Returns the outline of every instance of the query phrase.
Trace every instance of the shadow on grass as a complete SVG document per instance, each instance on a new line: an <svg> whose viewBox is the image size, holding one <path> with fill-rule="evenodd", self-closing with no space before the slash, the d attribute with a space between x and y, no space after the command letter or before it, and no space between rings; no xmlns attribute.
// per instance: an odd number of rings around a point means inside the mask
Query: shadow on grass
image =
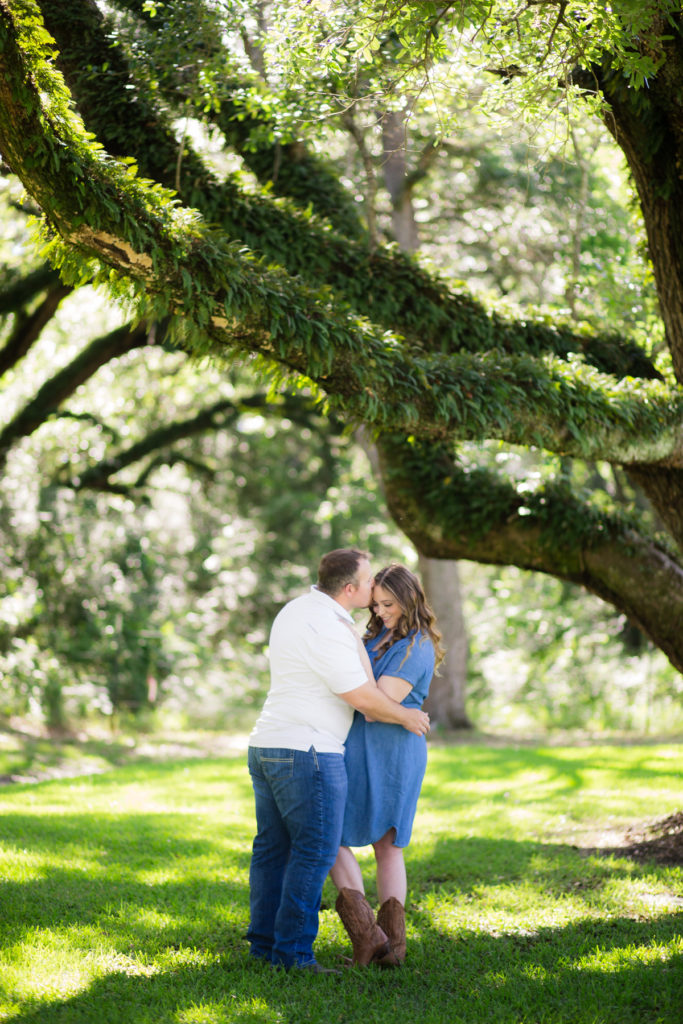
<svg viewBox="0 0 683 1024"><path fill-rule="evenodd" d="M112 814L100 819L90 813L39 817L6 813L2 820L2 845L44 858L40 876L21 881L0 879L0 932L6 944L20 942L25 933L38 929L100 928L113 948L129 951L132 943L136 949L152 956L168 946L205 944L210 933L218 943L227 918L238 915L246 919L248 899L247 884L251 834L245 828L225 830L224 836L208 838L193 834L193 819L189 814ZM144 922L153 917L154 926Z"/></svg>
<svg viewBox="0 0 683 1024"><path fill-rule="evenodd" d="M48 855L55 861L71 859L73 853L91 860L93 865L109 862L115 870L126 871L126 866L133 856L139 868L153 864L162 865L168 857L195 857L222 850L224 841L244 843L251 838L251 828L246 824L221 832L219 825L211 823L210 839L202 834L207 828L196 821L191 813L167 811L137 813L125 810L119 813L98 814L94 812L49 814L43 811L40 815L6 813L2 815L1 835L4 844L14 846L26 852Z"/></svg>
<svg viewBox="0 0 683 1024"><path fill-rule="evenodd" d="M329 1022L419 1021L425 1024L552 1023L563 1024L679 1024L683 1007L683 955L618 962L626 946L650 947L671 941L681 920L674 914L647 923L621 919L604 922L591 921L542 931L532 937L500 936L465 931L456 937L442 935L418 915L413 918L421 937L409 940L407 964L399 970L350 969L335 977L274 973L267 965L254 964L238 949L236 932L227 952L210 965L177 965L149 977L116 972L98 979L73 997L46 1002L5 1018L5 1024L177 1024L178 1020L248 1022L300 1021ZM589 964L594 952L613 955L615 966L609 972Z"/></svg>
<svg viewBox="0 0 683 1024"><path fill-rule="evenodd" d="M42 797L52 791L59 794L58 803L65 804L64 793L75 803L79 796L63 788L66 783L71 787L85 786L98 790L111 790L114 801L127 784L139 782L151 791L156 783L167 784L170 778L174 784L173 793L180 792L188 785L190 797L197 797L197 787L214 783L224 786L229 783L233 800L244 799L249 806L253 800L252 787L246 764L246 754L237 754L230 757L202 757L182 759L157 760L153 758L136 760L121 766L112 766L112 770L83 771L74 777L61 775L54 778L34 781L29 779L0 786L0 805L5 795L12 802L18 795L36 792ZM173 802L164 795L164 799L173 807Z"/></svg>
<svg viewBox="0 0 683 1024"><path fill-rule="evenodd" d="M584 856L571 846L508 839L471 837L442 839L425 855L417 845L408 853L413 900L466 900L478 887L527 885L548 898L586 897L586 918L568 925L541 928L526 934L496 934L463 927L443 930L419 907L409 912L409 963L400 971L351 970L336 978L279 974L248 960L243 936L248 916L247 877L251 834L248 822L222 830L215 820L202 825L188 810L157 813L63 813L3 814L2 842L36 858L41 876L0 884L0 930L7 945L26 943L27 960L45 949L56 957L62 941L71 966L87 959L93 949L116 968L67 998L45 998L2 1018L5 1024L220 1024L270 1024L302 1021L329 1024L413 1024L682 1024L683 1008L682 914L664 914L643 922L595 908L587 893L626 875L631 879L656 875L658 868ZM229 772L231 790L252 801L246 770L219 760L192 764L189 795L194 803L205 784L222 783ZM101 805L135 774L133 768L88 780ZM173 763L145 769L145 786L178 778L174 790L184 800L182 766ZM332 966L349 950L340 930L338 940L317 943L321 962ZM40 938L53 928L53 946Z"/></svg>
<svg viewBox="0 0 683 1024"><path fill-rule="evenodd" d="M23 778L43 781L50 778L68 777L77 774L87 774L95 770L101 771L120 766L134 760L141 762L152 761L153 757L138 756L134 744L124 738L109 737L101 739L89 738L83 739L76 736L59 736L41 735L4 724L0 728L0 734L14 742L13 748L3 750L2 761L8 773L2 776L2 783L21 782Z"/></svg>
<svg viewBox="0 0 683 1024"><path fill-rule="evenodd" d="M619 750L612 750L608 759L600 749L580 748L569 750L535 747L442 746L437 743L430 747L428 768L421 796L435 811L452 808L455 791L459 807L482 802L482 792L478 789L468 790L468 783L480 784L488 779L500 784L486 796L491 803L506 802L511 795L532 799L540 776L544 784L555 783L555 797L572 796L585 788L586 774L596 770L608 775L610 785L615 791L628 788L636 774L640 785L647 782L654 785L666 782L676 791L679 787L680 775L676 761L651 764L652 750L644 748L640 759L635 764L631 747L625 760L621 763Z"/></svg>
<svg viewBox="0 0 683 1024"><path fill-rule="evenodd" d="M167 944L207 944L201 933L202 919L216 935L224 916L221 908L230 907L232 914L241 913L246 924L248 913L247 881L253 830L246 824L219 829L212 823L209 835L198 833L191 813L109 814L100 818L90 813L33 816L14 813L2 815L2 846L41 858L40 876L19 880L0 879L0 936L16 941L30 929L95 925L101 927L109 938L136 936L136 947L152 954ZM415 904L430 893L449 903L481 898L483 889L492 889L489 899L509 899L503 892L524 884L529 892L526 899L583 900L591 914L601 889L620 879L669 878L670 869L663 866L592 854L588 856L573 846L501 838L461 837L439 839L428 852L420 852L418 844L409 848L407 862L412 899ZM147 941L145 914L157 914L160 922L151 930L152 944ZM323 910L334 906L334 890L328 880L323 898ZM374 897L374 877L368 875L368 890Z"/></svg>
<svg viewBox="0 0 683 1024"><path fill-rule="evenodd" d="M518 840L479 837L438 840L429 855L409 852L407 861L411 892L415 895L435 890L447 898L467 897L483 887L514 884L524 881L546 894L560 899L569 894L576 895L622 878L634 879L662 874L666 877L667 867L646 862L635 864L617 850L584 852L574 846Z"/></svg>
<svg viewBox="0 0 683 1024"><path fill-rule="evenodd" d="M0 784L44 781L103 772L129 765L151 765L186 758L195 762L200 759L216 757L244 757L244 737L232 738L226 734L204 734L182 733L177 735L142 732L98 737L74 734L53 735L37 733L1 722L0 737L5 738L0 750Z"/></svg>

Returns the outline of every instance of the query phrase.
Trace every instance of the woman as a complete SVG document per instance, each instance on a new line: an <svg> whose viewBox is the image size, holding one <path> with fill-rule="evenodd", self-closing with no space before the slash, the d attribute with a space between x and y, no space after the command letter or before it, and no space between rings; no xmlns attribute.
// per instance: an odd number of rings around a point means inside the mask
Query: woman
<svg viewBox="0 0 683 1024"><path fill-rule="evenodd" d="M353 943L353 963L377 962L383 966L396 966L405 959L405 902L408 887L402 849L408 845L427 760L425 737L411 734L400 726L369 721L357 712L346 742L345 757L349 784L341 846L330 876L340 892L335 906ZM370 616L364 642L378 686L389 696L407 706L420 707L426 697L435 668L443 658L439 631L418 577L401 565L391 565L375 575ZM374 845L380 908L376 920L365 898L361 870L349 846Z"/></svg>

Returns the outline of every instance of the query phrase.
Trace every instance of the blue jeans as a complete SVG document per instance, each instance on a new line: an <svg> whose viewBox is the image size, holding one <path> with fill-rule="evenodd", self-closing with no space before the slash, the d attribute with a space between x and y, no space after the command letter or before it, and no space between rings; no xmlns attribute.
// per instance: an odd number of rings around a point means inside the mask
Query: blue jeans
<svg viewBox="0 0 683 1024"><path fill-rule="evenodd" d="M250 869L250 926L246 937L251 945L251 955L288 968L315 962L312 947L318 931L318 918L324 881L336 858L340 842L347 788L347 778L343 755L290 749L249 747L248 761L255 797L257 833L254 839Z"/></svg>

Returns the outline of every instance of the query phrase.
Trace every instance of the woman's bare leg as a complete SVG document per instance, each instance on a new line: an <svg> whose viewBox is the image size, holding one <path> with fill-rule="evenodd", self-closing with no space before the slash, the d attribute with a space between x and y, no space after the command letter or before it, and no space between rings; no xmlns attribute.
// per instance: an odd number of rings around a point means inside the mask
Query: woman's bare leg
<svg viewBox="0 0 683 1024"><path fill-rule="evenodd" d="M360 867L350 847L340 846L335 863L330 871L330 876L337 889L348 888L364 893L364 885Z"/></svg>
<svg viewBox="0 0 683 1024"><path fill-rule="evenodd" d="M402 848L392 845L395 838L395 829L391 828L378 842L373 844L376 858L378 898L380 905L392 897L396 898L405 907L407 892L407 878Z"/></svg>

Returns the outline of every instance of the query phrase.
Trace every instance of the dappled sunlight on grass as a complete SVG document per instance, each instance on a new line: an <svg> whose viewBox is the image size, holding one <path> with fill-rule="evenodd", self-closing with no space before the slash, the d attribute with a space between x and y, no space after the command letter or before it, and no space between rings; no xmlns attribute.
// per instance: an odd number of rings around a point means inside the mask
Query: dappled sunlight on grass
<svg viewBox="0 0 683 1024"><path fill-rule="evenodd" d="M45 781L55 778L100 774L127 765L160 765L170 761L174 769L184 758L190 761L214 757L242 759L245 755L251 723L241 735L185 730L175 733L169 730L145 735L137 731L133 734L115 733L109 728L97 730L91 725L87 734L57 738L46 734L43 726L39 724L12 726L4 722L0 730L0 778L10 776L16 781Z"/></svg>
<svg viewBox="0 0 683 1024"><path fill-rule="evenodd" d="M227 1019L244 1024L251 1022L255 1024L278 1024L285 1019L279 1011L271 1009L264 999L251 998L237 999L233 997L227 1004L223 1001L209 1003L205 1002L189 1007L178 1014L176 1019L179 1024L221 1024ZM230 1012L230 1017L226 1018L226 1011Z"/></svg>
<svg viewBox="0 0 683 1024"><path fill-rule="evenodd" d="M446 807L462 809L475 804L478 830L489 818L504 822L513 834L522 834L515 826L521 824L524 829L534 826L534 819L546 830L548 825L548 800L552 800L553 819L568 821L587 821L593 816L604 818L621 814L626 821L635 816L650 816L653 811L652 793L655 785L659 793L656 813L662 816L680 806L681 748L676 746L657 748L648 745L643 747L519 748L494 749L485 747L431 747L419 815L428 822L431 810L438 816Z"/></svg>
<svg viewBox="0 0 683 1024"><path fill-rule="evenodd" d="M346 970L338 980L275 973L248 960L243 938L248 916L248 868L253 827L253 797L243 758L129 766L91 777L0 790L2 820L1 881L0 1019L6 1024L230 1024L245 1022L386 1024L398 1020L476 1024L680 1024L675 1005L683 964L680 931L683 870L579 849L572 828L592 821L629 820L654 806L665 814L680 799L676 760L660 749L485 748L461 746L431 748L427 780L411 844L406 853L410 889L407 919L408 965L399 972ZM320 961L331 967L351 950L334 908L336 892L327 880L317 948ZM372 851L359 851L371 903L376 900Z"/></svg>
<svg viewBox="0 0 683 1024"><path fill-rule="evenodd" d="M614 949L607 952L601 949L595 950L591 955L580 958L576 964L577 969L589 969L596 972L610 973L631 968L637 964L652 965L671 960L674 956L683 954L683 938L679 937L671 943L660 943L653 941L647 944L635 945Z"/></svg>

